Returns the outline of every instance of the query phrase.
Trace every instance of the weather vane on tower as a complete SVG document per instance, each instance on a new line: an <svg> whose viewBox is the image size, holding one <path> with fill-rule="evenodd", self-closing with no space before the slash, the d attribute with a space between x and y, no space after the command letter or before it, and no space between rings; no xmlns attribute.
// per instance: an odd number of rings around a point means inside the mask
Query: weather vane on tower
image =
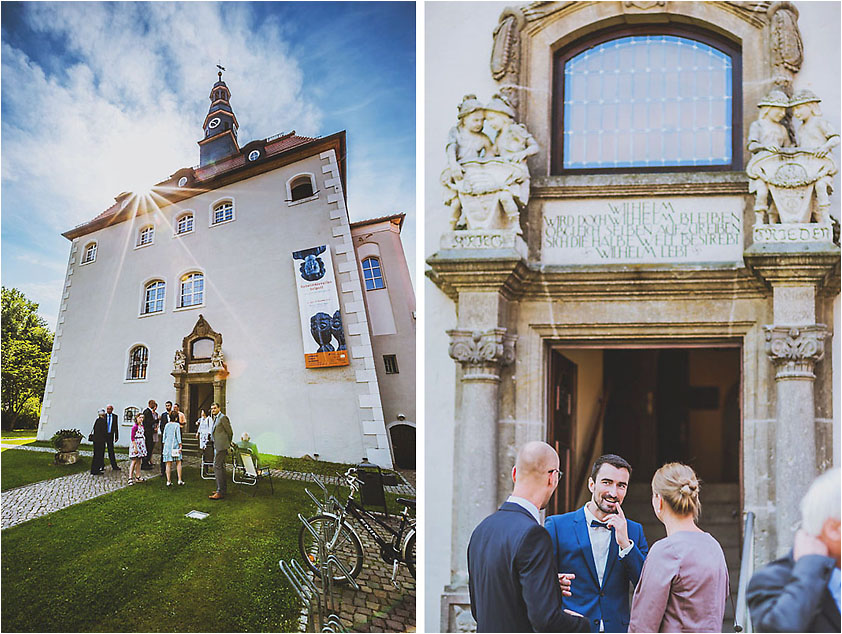
<svg viewBox="0 0 842 634"><path fill-rule="evenodd" d="M222 72L226 70L224 67L219 64L218 64L215 66L219 69L218 74L220 82L222 79Z"/></svg>

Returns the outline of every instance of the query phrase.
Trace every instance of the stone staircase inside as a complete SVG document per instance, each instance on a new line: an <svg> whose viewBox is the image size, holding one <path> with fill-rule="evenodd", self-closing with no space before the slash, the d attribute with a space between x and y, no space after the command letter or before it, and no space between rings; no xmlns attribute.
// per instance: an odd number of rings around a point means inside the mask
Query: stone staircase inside
<svg viewBox="0 0 842 634"><path fill-rule="evenodd" d="M741 544L740 540L741 522L739 485L735 483L702 483L701 497L702 509L699 527L717 539L723 549L728 567L731 592L731 601L727 602L723 623L723 632L733 632L733 607L736 603L739 578ZM664 527L655 516L651 504L651 489L648 483L631 483L623 507L626 517L642 524L645 536L650 547L656 541L667 536Z"/></svg>
<svg viewBox="0 0 842 634"><path fill-rule="evenodd" d="M182 434L182 451L185 456L200 456L199 444L195 433L186 432Z"/></svg>

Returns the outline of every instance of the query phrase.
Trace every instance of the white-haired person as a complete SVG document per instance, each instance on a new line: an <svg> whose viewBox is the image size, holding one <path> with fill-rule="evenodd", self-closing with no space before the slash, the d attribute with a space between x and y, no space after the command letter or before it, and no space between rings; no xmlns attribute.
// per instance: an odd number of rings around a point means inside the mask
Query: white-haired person
<svg viewBox="0 0 842 634"><path fill-rule="evenodd" d="M722 548L714 537L700 529L697 524L701 512L700 483L693 469L687 465L669 462L655 472L652 482L652 505L656 516L665 526L667 537L654 543L650 548L634 593L628 632L721 632L726 602L729 590L728 568Z"/></svg>
<svg viewBox="0 0 842 634"><path fill-rule="evenodd" d="M792 549L787 555L768 564L756 572L749 583L747 598L753 626L756 632L840 632L840 496L840 468L835 468L818 477L811 485L801 503L802 520L800 529L796 532Z"/></svg>

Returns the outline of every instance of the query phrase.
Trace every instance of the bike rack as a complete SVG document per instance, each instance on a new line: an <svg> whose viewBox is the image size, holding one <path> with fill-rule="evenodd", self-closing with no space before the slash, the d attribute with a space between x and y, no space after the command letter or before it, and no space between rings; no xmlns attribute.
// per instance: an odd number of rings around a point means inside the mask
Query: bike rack
<svg viewBox="0 0 842 634"><path fill-rule="evenodd" d="M307 609L308 622L312 619L317 632L347 632L338 614L338 604L334 591L334 574L337 570L356 591L360 588L345 565L332 553L327 555L326 538L313 528L302 515L298 514L299 519L316 541L321 579L321 587L319 587L298 562L295 558L287 562L283 560L279 561L280 568L289 583ZM310 497L318 502L314 495Z"/></svg>

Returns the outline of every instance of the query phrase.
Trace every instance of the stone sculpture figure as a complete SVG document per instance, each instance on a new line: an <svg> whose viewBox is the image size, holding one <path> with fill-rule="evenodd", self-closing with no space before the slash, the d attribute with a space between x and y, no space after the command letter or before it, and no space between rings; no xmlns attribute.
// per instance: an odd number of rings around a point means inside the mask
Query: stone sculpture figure
<svg viewBox="0 0 842 634"><path fill-rule="evenodd" d="M211 359L211 364L212 368L219 369L224 367L224 357L221 348L218 344L214 349Z"/></svg>
<svg viewBox="0 0 842 634"><path fill-rule="evenodd" d="M754 208L757 224L764 224L764 215L769 209L769 190L765 181L760 177L755 168L757 164L767 157L780 153L782 149L791 145L788 130L780 121L785 117L789 100L786 94L779 90L772 90L767 96L758 103L759 112L758 119L751 124L749 131L747 149L753 154L746 168L747 173L751 179L749 191L755 193L755 199ZM770 215L770 221L779 222L776 212L772 211Z"/></svg>
<svg viewBox="0 0 842 634"><path fill-rule="evenodd" d="M515 111L509 102L499 94L494 96L487 106L483 106L474 95L466 95L459 107L459 124L450 131L446 148L448 167L442 172L441 181L446 190L444 202L452 208L452 229L493 230L521 233L519 217L529 198L529 172L525 159L539 150L537 144L525 126L515 122ZM494 144L483 130L484 126L494 135Z"/></svg>
<svg viewBox="0 0 842 634"><path fill-rule="evenodd" d="M803 45L801 36L798 26L798 10L792 2L785 1L781 2L772 2L767 11L770 27L770 49L775 84L784 87L788 92L795 75L799 70L803 61Z"/></svg>
<svg viewBox="0 0 842 634"><path fill-rule="evenodd" d="M779 121L783 116L783 92L773 91L759 104L762 109L759 118L750 127L748 148L754 153L745 170L751 180L750 191L756 193L755 202L756 226L764 223L764 214L768 209L770 223L831 223L829 212L831 185L831 177L838 171L830 153L832 148L839 144L840 138L832 127L821 115L818 105L820 99L809 90L801 90L786 101L795 119L801 122L795 133L795 147L780 143L789 138ZM770 192L775 210L770 209L768 202ZM817 203L813 211L813 191Z"/></svg>
<svg viewBox="0 0 842 634"><path fill-rule="evenodd" d="M174 371L179 372L184 372L186 362L184 352L181 350L176 350L174 357Z"/></svg>
<svg viewBox="0 0 842 634"><path fill-rule="evenodd" d="M511 171L506 177L504 184L506 188L500 191L500 203L512 223L519 217L519 210L528 204L530 179L526 159L538 152L538 146L534 138L522 124L516 123L514 110L504 97L498 94L494 96L486 107L486 123L496 134L492 150L493 155L509 163Z"/></svg>
<svg viewBox="0 0 842 634"><path fill-rule="evenodd" d="M795 132L797 148L801 151L824 161L814 185L818 206L818 222L830 222L829 211L830 202L829 197L832 190L831 178L837 171L835 164L829 155L833 147L837 146L840 141L840 137L829 122L822 117L818 104L820 100L815 94L808 90L804 90L796 93L790 102L793 117L802 122Z"/></svg>
<svg viewBox="0 0 842 634"><path fill-rule="evenodd" d="M472 94L464 97L458 108L458 124L449 131L446 151L448 166L442 173L441 180L449 192L445 195L445 204L451 205L453 213L452 223L455 227L465 225L462 215L462 207L459 193L471 189L470 185L464 182L465 171L463 164L468 161L483 158L491 153L492 144L489 138L482 132L485 114L481 102Z"/></svg>

